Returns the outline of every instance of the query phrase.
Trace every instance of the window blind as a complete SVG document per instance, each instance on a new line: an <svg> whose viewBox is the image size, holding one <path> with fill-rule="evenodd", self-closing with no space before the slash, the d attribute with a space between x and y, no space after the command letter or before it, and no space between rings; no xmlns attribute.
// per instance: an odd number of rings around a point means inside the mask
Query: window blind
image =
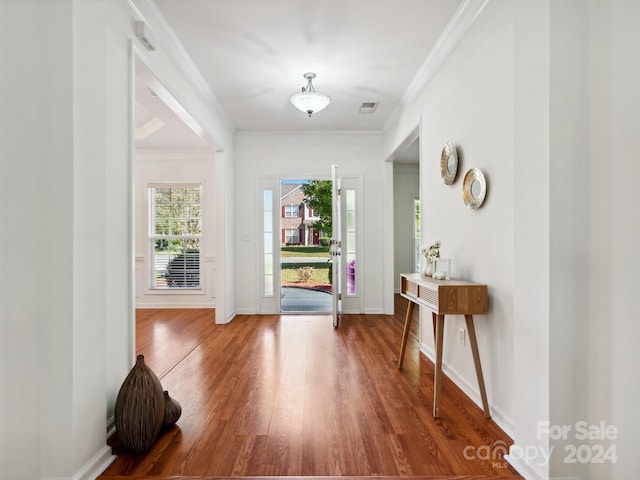
<svg viewBox="0 0 640 480"><path fill-rule="evenodd" d="M200 254L202 227L202 185L163 184L148 186L149 202L149 279L150 289L169 289L200 288Z"/></svg>

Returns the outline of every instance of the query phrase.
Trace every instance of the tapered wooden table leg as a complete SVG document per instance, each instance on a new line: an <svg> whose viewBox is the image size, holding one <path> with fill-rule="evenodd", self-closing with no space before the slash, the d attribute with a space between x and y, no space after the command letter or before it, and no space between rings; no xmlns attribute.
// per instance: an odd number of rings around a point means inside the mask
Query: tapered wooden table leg
<svg viewBox="0 0 640 480"><path fill-rule="evenodd" d="M465 315L466 324L469 334L469 339L473 357L480 392L483 406L484 414L486 418L490 418L490 414L484 381L479 353L473 319L473 315Z"/></svg>
<svg viewBox="0 0 640 480"><path fill-rule="evenodd" d="M432 318L434 334L435 358L433 417L440 418L439 404L443 375L442 368L444 341L444 314L465 315L476 372L485 416L490 419L490 414L481 366L472 314L488 314L488 308L487 285L456 280L444 281L426 277L416 273L411 274L401 274L401 295L410 302L405 325L398 368L401 370L413 311L413 303L426 307L432 311Z"/></svg>
<svg viewBox="0 0 640 480"><path fill-rule="evenodd" d="M432 318L433 332L434 344L435 346L436 334L436 320L437 314L434 312L432 312Z"/></svg>
<svg viewBox="0 0 640 480"><path fill-rule="evenodd" d="M406 346L411 325L414 308L415 303L409 300L408 303L402 340L400 354L398 364L398 369L402 369Z"/></svg>
<svg viewBox="0 0 640 480"><path fill-rule="evenodd" d="M435 342L436 356L434 382L434 398L433 415L435 418L439 418L439 405L442 377L442 366L443 346L444 324L444 315L436 315L436 337Z"/></svg>

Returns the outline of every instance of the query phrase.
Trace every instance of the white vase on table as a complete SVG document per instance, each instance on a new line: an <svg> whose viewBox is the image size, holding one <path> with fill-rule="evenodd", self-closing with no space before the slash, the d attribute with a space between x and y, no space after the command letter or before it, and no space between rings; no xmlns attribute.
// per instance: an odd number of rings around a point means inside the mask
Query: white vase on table
<svg viewBox="0 0 640 480"><path fill-rule="evenodd" d="M433 263L431 262L425 261L423 265L423 272L422 272L424 276L431 277L433 274Z"/></svg>

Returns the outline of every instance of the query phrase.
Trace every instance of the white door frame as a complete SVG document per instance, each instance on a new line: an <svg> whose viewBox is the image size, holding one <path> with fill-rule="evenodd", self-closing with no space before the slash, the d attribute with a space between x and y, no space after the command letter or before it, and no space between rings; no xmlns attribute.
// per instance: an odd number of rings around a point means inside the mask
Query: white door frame
<svg viewBox="0 0 640 480"><path fill-rule="evenodd" d="M272 176L267 177L261 176L256 178L256 223L255 227L256 235L255 268L256 313L261 314L280 314L281 276L280 229L279 196L281 179L329 179L325 177L321 177L313 175L300 175L295 176L280 177ZM341 267L340 277L342 288L342 310L346 313L363 313L364 283L364 256L363 239L364 233L363 210L363 180L362 176L341 177L342 188L355 190L356 210L356 246L357 264L361 266L356 268L356 295L345 295L347 281L345 264ZM273 290L265 295L265 242L264 237L265 231L264 190L272 190L271 206L273 214L270 219L271 238L273 247L272 257L273 267ZM342 224L344 230L346 220L343 215ZM343 195L342 200L343 212L345 199Z"/></svg>

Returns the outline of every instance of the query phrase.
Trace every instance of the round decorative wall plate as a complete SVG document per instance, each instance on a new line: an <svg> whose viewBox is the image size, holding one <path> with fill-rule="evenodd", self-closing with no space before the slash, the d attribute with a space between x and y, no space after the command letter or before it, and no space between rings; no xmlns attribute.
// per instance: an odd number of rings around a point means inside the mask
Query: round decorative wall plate
<svg viewBox="0 0 640 480"><path fill-rule="evenodd" d="M447 142L444 147L441 154L441 160L440 165L441 175L445 184L450 185L453 183L456 177L458 166L458 159L456 147L453 143Z"/></svg>
<svg viewBox="0 0 640 480"><path fill-rule="evenodd" d="M468 170L464 177L463 186L463 199L465 204L471 209L477 209L482 205L486 195L486 181L484 175L481 170L474 168Z"/></svg>

